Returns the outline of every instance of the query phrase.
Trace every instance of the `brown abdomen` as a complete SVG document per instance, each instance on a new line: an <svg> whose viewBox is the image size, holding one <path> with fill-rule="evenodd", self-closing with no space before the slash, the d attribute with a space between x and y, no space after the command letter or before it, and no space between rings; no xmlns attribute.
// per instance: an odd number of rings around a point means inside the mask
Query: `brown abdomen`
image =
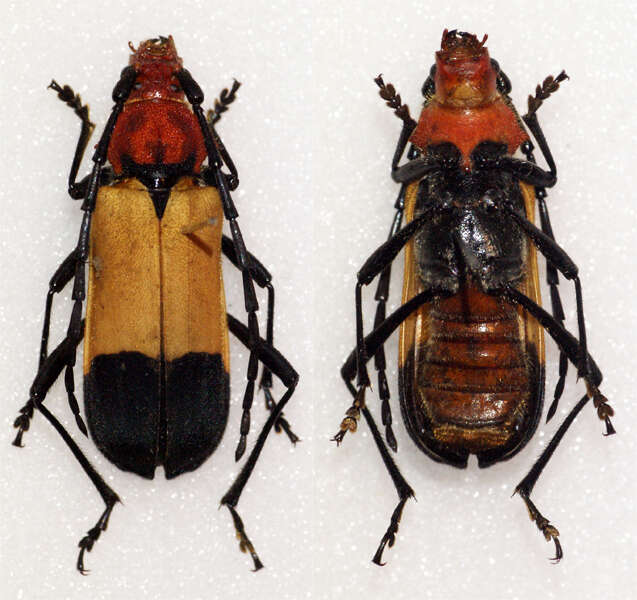
<svg viewBox="0 0 637 600"><path fill-rule="evenodd" d="M517 309L479 291L475 286L468 284L455 296L435 302L429 315L429 336L418 353L415 376L422 407L431 422L432 434L439 442L475 453L503 445L511 435L517 421L516 415L524 410L532 386L530 380L531 374L525 360L519 328Z"/></svg>

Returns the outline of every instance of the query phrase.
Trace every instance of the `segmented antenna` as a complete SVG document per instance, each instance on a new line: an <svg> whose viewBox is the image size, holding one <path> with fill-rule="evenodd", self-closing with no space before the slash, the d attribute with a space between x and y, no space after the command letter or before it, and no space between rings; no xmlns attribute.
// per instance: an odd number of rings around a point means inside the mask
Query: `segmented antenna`
<svg viewBox="0 0 637 600"><path fill-rule="evenodd" d="M53 89L57 94L58 98L65 102L70 107L74 110L75 113L82 121L87 123L91 130L96 126L90 121L88 105L83 105L81 99L80 94L76 94L69 85L61 86L53 79L47 87L49 89Z"/></svg>
<svg viewBox="0 0 637 600"><path fill-rule="evenodd" d="M394 110L394 114L399 118L406 123L413 121L410 115L408 104L402 104L401 96L397 93L392 83L385 84L381 74L373 80L380 87L379 94L382 99L386 101L386 105Z"/></svg>
<svg viewBox="0 0 637 600"><path fill-rule="evenodd" d="M537 85L536 90L535 97L529 95L528 100L528 115L534 114L548 97L553 93L559 89L559 84L569 78L563 69L560 74L556 77L549 75L542 83Z"/></svg>
<svg viewBox="0 0 637 600"><path fill-rule="evenodd" d="M208 110L206 115L209 123L213 125L217 123L221 119L221 115L228 110L228 106L235 100L237 91L242 84L235 79L234 79L230 91L228 88L224 88L221 92L219 98L214 100L214 109Z"/></svg>

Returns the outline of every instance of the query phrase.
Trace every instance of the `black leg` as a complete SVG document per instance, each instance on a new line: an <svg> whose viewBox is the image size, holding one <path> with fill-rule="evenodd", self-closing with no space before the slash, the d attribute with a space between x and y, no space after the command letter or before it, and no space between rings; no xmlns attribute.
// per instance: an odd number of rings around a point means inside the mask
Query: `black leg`
<svg viewBox="0 0 637 600"><path fill-rule="evenodd" d="M273 346L274 297L274 289L271 283L271 276L262 264L251 254L249 254L252 264L251 270L255 281L259 286L267 288L268 292L268 315L266 329L266 340L269 345ZM272 370L266 365L264 365L259 386L264 392L266 409L272 412L276 409L276 403L273 398L271 391L272 385ZM278 433L284 431L294 446L300 439L293 431L288 421L281 415L275 424L275 431ZM236 267L237 265L236 256L232 242L225 234L222 239L222 248L223 252ZM248 344L249 340L246 338L243 342L249 350Z"/></svg>
<svg viewBox="0 0 637 600"><path fill-rule="evenodd" d="M250 271L253 279L259 287L267 289L268 295L268 307L266 327L266 341L273 347L273 333L275 292L272 283L272 276L256 257L248 253L251 263ZM263 389L266 409L272 412L276 406L271 392L272 384L272 371L264 365L258 388ZM232 262L235 267L240 268L232 239L224 235L222 239L222 250L225 256ZM294 445L301 439L293 432L287 419L281 418L275 424L275 430L278 434L283 430Z"/></svg>
<svg viewBox="0 0 637 600"><path fill-rule="evenodd" d="M382 423L385 428L385 438L389 446L393 451L397 451L397 443L392 427L392 416L390 402L390 394L386 376L386 362L384 348L382 345L374 355L374 364L378 374L378 394L382 403L381 407ZM391 274L391 263L381 273L376 290L375 297L377 304L374 327L378 327L386 318L386 304L389 297ZM398 233L401 228L404 209L405 195L409 184L402 184L394 206L396 210L389 233L388 240ZM419 154L413 145L407 155L409 159L414 159ZM401 144L399 139L397 151ZM399 155L397 161L401 159Z"/></svg>
<svg viewBox="0 0 637 600"><path fill-rule="evenodd" d="M392 515L389 526L383 537L373 558L374 563L382 566L382 554L386 546L393 546L405 503L410 497L414 496L414 492L400 472L381 436L372 415L364 403L360 403L359 394L351 382L356 374L357 350L353 350L341 369L341 374L354 400L341 424L339 432L334 436L333 440L340 444L347 431L356 431L361 411L371 431L374 440L398 494L399 501ZM427 291L419 294L400 307L379 325L364 339L365 351L365 356L372 356L381 348L388 338L412 312L421 306L437 297L446 296L445 292Z"/></svg>
<svg viewBox="0 0 637 600"><path fill-rule="evenodd" d="M501 289L489 291L491 293L502 296L513 303L521 306L534 317L539 323L551 336L572 363L576 366L580 356L580 344L565 328L540 306L511 286L507 286ZM592 357L588 353L587 360L589 367L589 372L584 378L586 383L588 396L592 398L599 418L605 422L607 435L615 434L615 431L610 420L614 413L606 398L601 393L598 388L602 380L602 374Z"/></svg>
<svg viewBox="0 0 637 600"><path fill-rule="evenodd" d="M104 511L96 523L79 542L80 551L77 562L77 569L83 574L88 573L84 566L84 555L86 551L90 551L102 532L107 528L109 518L115 504L119 501L119 497L105 482L101 476L90 463L70 435L59 421L44 405L44 401L51 386L57 379L68 362L70 355L74 355L78 341L67 336L42 362L30 391L30 399L26 406L38 409L61 436L75 457L98 491L106 506ZM24 430L29 429L19 422L20 416L14 425ZM80 341L83 336L83 320L80 329Z"/></svg>
<svg viewBox="0 0 637 600"><path fill-rule="evenodd" d="M206 119L201 107L204 97L202 90L187 70L183 69L174 73L180 83L198 121L204 138L208 159L209 169L212 173L213 183L218 189L225 216L229 223L237 264L242 274L245 308L248 315L248 324L250 335L249 347L250 355L247 373L247 383L243 401L243 412L240 430L240 438L234 456L238 461L245 452L250 425L250 412L253 401L258 365L256 351L260 338L257 314L258 306L251 269L252 264L237 220L239 216L230 193L239 184L236 169L214 128ZM230 172L229 176L221 170L224 163Z"/></svg>
<svg viewBox="0 0 637 600"><path fill-rule="evenodd" d="M367 260L358 273L355 294L356 328L358 375L357 385L358 389L358 404L364 405L365 388L370 385L366 364L368 359L365 353L363 326L362 303L362 287L369 284L393 261L404 246L413 236L431 217L432 211L427 211L412 221L400 230L376 250Z"/></svg>
<svg viewBox="0 0 637 600"><path fill-rule="evenodd" d="M383 567L382 556L386 546L393 547L406 501L410 498L415 497L414 491L401 474L397 466L391 456L384 442L373 418L368 408L363 406L362 413L372 433L374 440L397 491L399 497L399 501L391 516L390 524L382 538L380 543L372 559L375 564Z"/></svg>
<svg viewBox="0 0 637 600"><path fill-rule="evenodd" d="M558 539L559 531L550 522L547 518L542 515L530 498L531 492L541 473L553 454L567 430L584 406L591 398L585 394L567 416L556 433L524 479L516 487L515 492L519 494L526 504L531 520L535 522L547 541L554 541L556 554L552 560L557 563L563 556L563 550Z"/></svg>
<svg viewBox="0 0 637 600"><path fill-rule="evenodd" d="M501 172L510 173L515 179L535 186L547 188L553 187L557 180L555 174L540 168L537 164L524 160L507 156L503 156L489 166ZM482 167L478 164L478 168Z"/></svg>
<svg viewBox="0 0 637 600"><path fill-rule="evenodd" d="M44 363L48 356L48 346L53 296L63 290L68 283L73 277L77 266L78 256L77 250L73 250L58 268L49 282L49 289L46 297L44 323L42 332L38 368L38 373L42 370ZM20 414L13 423L18 430L13 445L21 447L23 435L29 428L31 420L34 414L34 403L30 398L20 410ZM84 435L87 435L87 429L81 417L78 404L74 394L73 386L68 386L71 382L65 381L69 405L74 415L77 425Z"/></svg>
<svg viewBox="0 0 637 600"><path fill-rule="evenodd" d="M85 177L81 182L76 182L77 175L86 147L94 129L95 125L90 121L88 105L82 104L80 95L75 93L71 87L67 85L61 86L53 79L48 87L58 93L58 98L66 103L75 113L81 119L81 129L72 164L68 180L68 193L74 199L83 199L87 191L90 176ZM106 185L112 181L114 176L111 168L104 168L100 174L100 185Z"/></svg>
<svg viewBox="0 0 637 600"><path fill-rule="evenodd" d="M558 539L559 533L546 517L541 514L530 498L532 490L544 468L552 456L567 430L586 403L592 398L599 418L605 421L608 435L616 433L609 419L614 413L606 398L600 393L597 386L601 383L602 375L592 358L588 356L591 372L586 378L587 392L567 416L550 442L524 479L517 486L515 491L520 494L526 505L531 518L548 541L554 540L556 554L553 560L557 562L563 557L563 550ZM555 319L529 298L512 287L508 286L497 293L513 303L521 306L536 318L541 325L546 329L556 342L561 350L573 364L577 364L580 354L580 348L576 339Z"/></svg>
<svg viewBox="0 0 637 600"><path fill-rule="evenodd" d="M368 356L373 356L384 344L388 338L411 313L425 303L437 298L443 297L449 294L448 292L433 290L429 290L420 293L401 306L380 324L362 341L364 360L369 360ZM333 440L340 444L348 430L354 432L357 428L357 422L360 416L359 410L366 405L361 400L360 389L355 388L351 382L356 377L359 367L360 352L358 345L347 358L341 369L341 375L350 391L355 398L354 402L346 412L346 416L342 421L339 432L334 436Z"/></svg>
<svg viewBox="0 0 637 600"><path fill-rule="evenodd" d="M259 360L273 372L283 383L287 389L283 396L269 416L259 435L255 444L238 476L221 500L221 504L227 506L232 516L237 535L240 541L240 548L243 552L248 551L252 556L255 572L264 566L261 562L251 542L246 533L243 522L236 510L241 494L250 477L269 434L277 421L281 416L283 410L293 393L298 381L298 375L286 359L272 346L259 337L258 343L252 345ZM228 329L247 346L252 342L252 335L249 328L228 314Z"/></svg>
<svg viewBox="0 0 637 600"><path fill-rule="evenodd" d="M576 295L577 314L579 338L579 357L577 361L578 375L586 378L589 368L587 362L588 355L587 350L586 333L583 309L583 300L580 280L578 276L578 268L562 248L557 244L553 238L547 235L524 217L517 213L511 205L506 205L505 210L526 234L539 251L553 268L558 270L565 278L574 282Z"/></svg>

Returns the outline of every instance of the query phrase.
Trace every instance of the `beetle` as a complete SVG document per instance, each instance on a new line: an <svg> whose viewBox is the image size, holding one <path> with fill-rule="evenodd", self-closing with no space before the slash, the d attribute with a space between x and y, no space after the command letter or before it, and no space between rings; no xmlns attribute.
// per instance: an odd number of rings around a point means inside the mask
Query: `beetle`
<svg viewBox="0 0 637 600"><path fill-rule="evenodd" d="M260 382L270 414L239 475L221 501L230 511L242 551L250 551L256 571L263 566L235 509L271 429L285 430L292 443L299 441L281 412L295 390L298 374L273 344L274 290L268 270L246 249L231 193L239 185L238 172L214 126L236 97L239 82L223 90L212 111L202 112L203 91L182 64L172 37L160 36L130 47L132 54L113 91L114 106L94 154L91 174L77 182L78 169L94 126L78 94L52 80L50 86L81 120L81 130L70 172L68 190L72 199L82 199L83 218L77 245L52 276L47 296L38 370L27 402L13 425L19 429L13 444L20 447L36 407L60 434L104 500L106 510L79 543L77 569L84 575L84 557L105 530L118 496L91 465L73 439L44 403L48 390L63 370L69 405L84 436L90 434L100 451L116 466L151 480L160 464L169 479L198 468L213 452L221 440L228 418L230 392L228 330L250 350L236 461L245 453L259 362L264 365ZM221 267L222 252L242 274L247 326L226 312ZM73 307L66 337L51 353L47 352L53 297L73 280ZM82 337L84 341L84 375L85 425L75 394L73 369ZM255 283L268 291L266 339L259 335ZM288 388L277 404L271 393L273 372ZM231 238L222 234L223 219L228 220ZM81 318L86 297L86 318ZM88 287L84 274L88 263Z"/></svg>
<svg viewBox="0 0 637 600"><path fill-rule="evenodd" d="M380 96L404 123L392 161L392 178L401 185L388 240L372 253L358 273L355 298L357 343L340 372L354 400L333 439L340 444L348 431L355 432L362 412L400 498L372 561L381 566L384 547L393 545L405 503L414 494L387 449L396 450L383 344L399 326L399 390L401 411L408 433L418 448L433 460L465 469L471 453L483 468L516 455L535 433L542 413L545 375L544 331L548 332L560 348L559 377L546 421L555 414L563 390L569 360L586 383L586 393L568 415L533 467L515 488L544 537L555 544L555 563L564 556L557 529L530 500L534 484L574 419L591 397L599 418L605 422L607 436L616 433L610 419L614 411L599 390L603 375L587 350L581 285L576 265L554 239L546 203L547 189L556 184L557 168L537 118L537 110L567 77L566 72L547 77L528 100L528 112L520 118L510 98L511 82L485 47L486 40L465 32L445 30L432 68L422 88L424 106L417 122L392 85L377 77ZM567 331L558 287L559 275L574 283L577 307L578 339ZM366 363L373 355L377 372L385 441L365 403L365 390L370 384ZM405 247L402 306L386 317L392 262ZM363 335L362 289L378 277L377 306L373 332ZM552 315L541 307L537 252L546 258ZM525 125L533 136L549 168L545 171L535 163L534 147ZM541 227L534 225L537 202ZM408 145L407 162L399 164ZM525 159L512 157L519 148Z"/></svg>

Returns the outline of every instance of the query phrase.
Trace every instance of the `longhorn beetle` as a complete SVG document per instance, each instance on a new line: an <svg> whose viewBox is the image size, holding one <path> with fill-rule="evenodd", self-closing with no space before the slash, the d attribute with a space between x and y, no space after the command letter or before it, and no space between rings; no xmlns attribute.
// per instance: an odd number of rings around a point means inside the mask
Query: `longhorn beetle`
<svg viewBox="0 0 637 600"><path fill-rule="evenodd" d="M610 418L614 412L598 389L603 375L587 351L581 287L577 267L554 239L546 203L547 189L556 184L556 166L537 118L537 110L568 76L547 77L528 100L528 112L520 118L510 99L511 82L485 48L486 36L480 42L474 34L445 30L436 59L422 88L425 103L417 123L393 86L376 77L381 97L404 123L392 161L392 178L401 185L388 240L369 257L359 272L355 296L357 344L340 371L354 399L334 439L339 444L348 431L355 431L362 411L400 499L372 561L381 565L385 545L393 546L405 502L415 494L394 463L386 445L396 452L383 344L399 325L399 382L400 404L406 428L417 447L434 460L464 469L471 453L476 455L480 467L486 467L519 453L535 432L542 412L544 389L544 329L560 348L559 378L546 421L554 415L563 391L568 361L574 363L588 390L566 418L537 461L515 490L525 502L531 518L548 541L554 540L556 563L563 557L558 531L530 500L535 483L575 417L591 398L600 418L606 422L606 436L615 433ZM402 248L406 248L402 306L386 318L391 264ZM565 318L557 286L560 274L575 285L579 340L564 329ZM365 402L365 391L370 383L366 364L374 356L386 444ZM374 330L364 336L361 291L378 276ZM537 251L546 258L552 316L540 306ZM523 125L531 132L549 168L548 172L536 164L533 144ZM534 225L536 200L540 218L540 229ZM408 162L399 165L408 143ZM520 148L526 159L511 156Z"/></svg>
<svg viewBox="0 0 637 600"><path fill-rule="evenodd" d="M70 408L83 435L90 433L101 452L118 467L152 480L156 466L163 465L167 479L198 468L216 448L225 430L229 408L229 364L228 329L250 350L236 461L244 454L250 426L250 415L259 361L264 365L260 382L270 414L238 477L221 500L231 514L242 551L250 551L256 571L263 566L247 535L236 506L272 427L284 430L294 444L298 439L281 413L296 387L298 374L273 345L274 290L269 272L246 250L231 193L239 184L236 168L214 126L234 99L240 84L235 81L230 90L224 88L212 111L202 112L203 92L178 57L172 36L143 41L133 52L112 93L115 105L94 153L92 173L77 183L78 170L93 128L87 107L71 88L52 81L50 86L81 120L82 126L69 177L69 195L82 200L83 217L77 245L52 276L47 296L38 370L27 402L14 424L18 431L13 445L20 446L36 407L60 434L100 494L106 506L94 527L80 540L77 568L84 575L84 557L106 528L118 496L103 480L59 421L44 404L47 391L63 370ZM248 326L226 313L221 268L221 252L241 271ZM66 337L50 354L47 349L53 296L73 280L73 308ZM87 430L76 399L73 370L78 345L84 336L84 393ZM258 306L254 283L268 291L266 339L260 337L257 316ZM271 395L273 372L288 389L277 404ZM229 223L231 238L221 234L224 216ZM85 321L82 316L85 298L87 304ZM84 281L88 262L88 290Z"/></svg>

